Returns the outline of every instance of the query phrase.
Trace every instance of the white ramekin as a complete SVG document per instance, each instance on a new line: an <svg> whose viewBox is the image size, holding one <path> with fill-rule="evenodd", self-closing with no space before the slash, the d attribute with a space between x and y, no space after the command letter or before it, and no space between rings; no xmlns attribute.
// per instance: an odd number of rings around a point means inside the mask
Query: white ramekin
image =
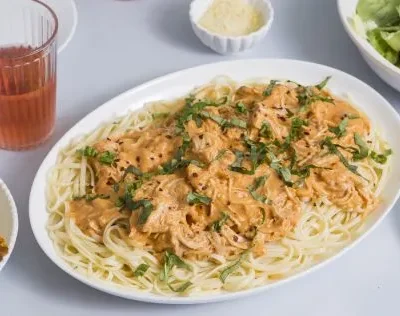
<svg viewBox="0 0 400 316"><path fill-rule="evenodd" d="M258 43L264 38L271 26L274 18L274 12L270 0L244 0L256 7L262 14L265 22L263 26L257 31L244 36L233 37L223 36L209 31L198 24L198 22L214 0L193 0L190 6L190 11L189 13L192 26L195 33L202 42L204 44L213 50L223 55L234 54L250 49Z"/></svg>
<svg viewBox="0 0 400 316"><path fill-rule="evenodd" d="M0 272L6 264L14 248L17 236L18 230L18 220L17 209L14 201L10 192L4 182L0 178L0 235L6 239L8 246L9 250L7 255L3 259L0 263Z"/></svg>

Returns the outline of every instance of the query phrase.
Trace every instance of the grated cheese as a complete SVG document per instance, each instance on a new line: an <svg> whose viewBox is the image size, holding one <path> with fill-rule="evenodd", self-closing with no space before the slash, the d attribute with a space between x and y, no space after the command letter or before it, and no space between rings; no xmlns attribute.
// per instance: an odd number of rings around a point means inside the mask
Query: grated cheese
<svg viewBox="0 0 400 316"><path fill-rule="evenodd" d="M263 15L253 6L244 0L214 0L212 4L201 18L199 24L206 29L211 32L226 36L240 36L249 34L256 31L261 28L264 23Z"/></svg>

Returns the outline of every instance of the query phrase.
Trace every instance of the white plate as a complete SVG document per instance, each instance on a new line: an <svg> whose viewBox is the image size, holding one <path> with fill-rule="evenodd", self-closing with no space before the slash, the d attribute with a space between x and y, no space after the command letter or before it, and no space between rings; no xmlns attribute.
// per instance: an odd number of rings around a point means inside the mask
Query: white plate
<svg viewBox="0 0 400 316"><path fill-rule="evenodd" d="M59 24L58 35L57 42L58 40L58 54L65 48L72 38L75 32L78 20L77 9L74 0L40 0L51 7L54 11L58 19Z"/></svg>
<svg viewBox="0 0 400 316"><path fill-rule="evenodd" d="M377 226L380 221L385 217L398 198L400 185L400 164L394 163L385 188L382 194L383 202L379 207L370 217L367 225L368 229L363 235L335 256L303 272L289 278L261 287L240 292L196 297L164 297L157 295L113 286L84 276L76 272L62 259L57 255L45 228L48 217L45 198L46 174L55 163L59 150L68 144L72 138L92 131L102 122L113 120L113 117L123 115L130 109L140 109L144 103L155 100L175 98L186 94L195 87L208 82L219 75L227 75L237 81L266 77L278 79L290 79L305 84L314 84L329 75L333 76L328 87L337 95L350 94L355 103L369 116L380 130L391 146L395 154L400 152L400 143L396 140L400 132L400 118L387 101L369 86L357 79L341 71L324 66L300 61L266 59L264 60L250 60L232 61L205 65L177 72L151 81L126 92L108 102L91 113L84 118L65 134L49 153L43 162L34 180L30 196L29 208L31 225L36 239L43 250L53 262L70 275L84 283L99 290L121 297L148 302L178 304L204 303L234 299L258 293L293 280L310 272L337 258L355 245Z"/></svg>
<svg viewBox="0 0 400 316"><path fill-rule="evenodd" d="M18 230L18 220L17 209L14 201L10 192L4 182L0 178L0 236L6 239L9 250L8 254L0 262L0 272L6 264L14 248L17 236Z"/></svg>

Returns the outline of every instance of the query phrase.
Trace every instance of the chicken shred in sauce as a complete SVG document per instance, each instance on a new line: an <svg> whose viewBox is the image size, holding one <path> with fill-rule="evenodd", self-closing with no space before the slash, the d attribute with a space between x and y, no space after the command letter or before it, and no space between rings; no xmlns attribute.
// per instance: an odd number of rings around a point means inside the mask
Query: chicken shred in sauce
<svg viewBox="0 0 400 316"><path fill-rule="evenodd" d="M366 187L368 181L364 179L353 164L354 152L345 148L360 148L355 139L366 139L371 130L369 120L348 103L334 97L320 86L305 87L292 83L271 83L267 85L241 86L229 97L212 101L190 97L183 102L179 111L165 118L158 118L146 128L100 141L82 151L96 174L95 186L86 197L78 197L68 203L69 215L84 233L100 239L107 224L123 215L128 219L126 234L132 245L160 254L169 248L184 258L205 260L214 254L228 256L238 254L250 248L257 257L265 253L265 243L281 239L293 229L299 220L303 203L312 203L323 197L347 212L368 213L376 207L378 200Z"/></svg>

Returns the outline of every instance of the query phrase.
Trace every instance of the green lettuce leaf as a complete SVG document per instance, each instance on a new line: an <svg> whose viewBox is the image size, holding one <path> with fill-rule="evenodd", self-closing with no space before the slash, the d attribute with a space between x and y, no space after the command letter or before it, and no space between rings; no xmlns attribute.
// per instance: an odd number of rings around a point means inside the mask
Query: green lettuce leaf
<svg viewBox="0 0 400 316"><path fill-rule="evenodd" d="M375 29L367 32L367 36L368 40L373 47L386 59L393 64L397 63L399 58L399 54L391 47L389 45L384 39L381 34L382 33L379 29Z"/></svg>
<svg viewBox="0 0 400 316"><path fill-rule="evenodd" d="M357 13L364 22L373 21L380 27L390 26L395 25L400 23L400 17L397 8L400 4L400 0L359 0L356 10Z"/></svg>
<svg viewBox="0 0 400 316"><path fill-rule="evenodd" d="M400 53L400 31L394 32L387 32L381 31L381 35L382 37L390 47L398 53L399 51Z"/></svg>

